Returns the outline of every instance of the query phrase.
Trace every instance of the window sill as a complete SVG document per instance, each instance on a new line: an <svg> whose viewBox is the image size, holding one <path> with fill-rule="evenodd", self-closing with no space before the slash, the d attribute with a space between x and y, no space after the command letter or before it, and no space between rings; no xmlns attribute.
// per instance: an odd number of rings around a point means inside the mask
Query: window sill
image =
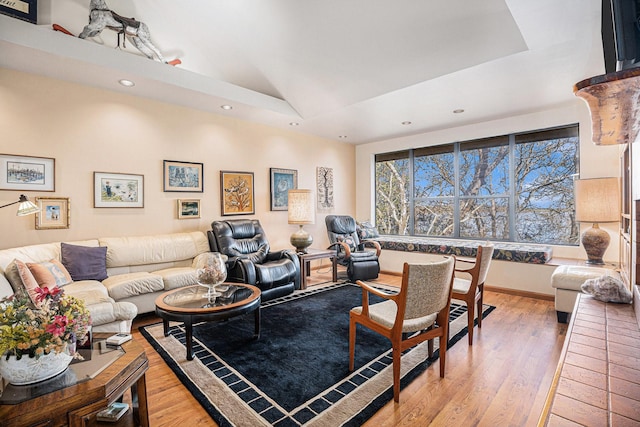
<svg viewBox="0 0 640 427"><path fill-rule="evenodd" d="M462 257L475 257L480 241L474 240L447 239L407 236L395 236L385 235L375 239L379 242L383 250L387 250L454 255ZM537 264L547 264L552 258L552 246L502 242L494 242L494 253L492 258L496 260Z"/></svg>

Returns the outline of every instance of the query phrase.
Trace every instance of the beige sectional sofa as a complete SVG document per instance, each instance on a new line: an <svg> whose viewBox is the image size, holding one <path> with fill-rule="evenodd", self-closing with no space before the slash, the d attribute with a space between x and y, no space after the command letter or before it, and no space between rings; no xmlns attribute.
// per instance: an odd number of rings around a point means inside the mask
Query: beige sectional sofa
<svg viewBox="0 0 640 427"><path fill-rule="evenodd" d="M84 300L92 316L93 330L97 332L130 332L132 319L139 313L153 312L155 308L154 300L164 291L196 283L194 263L199 255L210 251L207 236L202 232L190 232L158 235L127 237L109 237L73 242L65 242L76 249L106 247L106 277L103 281L93 280L73 281L63 286L66 293ZM62 242L48 243L0 250L0 298L11 295L17 285L15 281L21 279L7 270L16 259L26 263L45 263L53 259L62 261Z"/></svg>

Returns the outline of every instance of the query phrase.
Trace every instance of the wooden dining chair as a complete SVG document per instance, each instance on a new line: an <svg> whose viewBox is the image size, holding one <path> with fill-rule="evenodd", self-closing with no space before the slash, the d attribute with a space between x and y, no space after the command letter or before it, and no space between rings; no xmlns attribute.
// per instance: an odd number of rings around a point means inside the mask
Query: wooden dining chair
<svg viewBox="0 0 640 427"><path fill-rule="evenodd" d="M393 393L395 402L399 402L401 353L405 350L428 340L428 356L433 357L433 339L438 337L440 344L440 377L444 377L449 320L449 315L455 264L455 257L451 256L442 261L420 264L404 264L401 288L398 294L389 294L372 287L361 281L356 281L362 289L362 306L351 309L350 314L349 343L350 354L349 369L353 372L356 340L356 325L360 324L388 338L392 345ZM377 295L387 300L376 304L369 304L369 294Z"/></svg>
<svg viewBox="0 0 640 427"><path fill-rule="evenodd" d="M468 278L455 277L454 281L453 290L453 299L457 300L464 301L467 307L468 327L468 341L471 346L473 342L473 335L475 312L477 306L478 324L479 329L482 325L483 288L490 265L494 249L494 245L488 244L478 246L477 254L475 261L470 261L458 258L455 271L459 273L464 273L470 277ZM474 264L465 268L458 265L464 263Z"/></svg>

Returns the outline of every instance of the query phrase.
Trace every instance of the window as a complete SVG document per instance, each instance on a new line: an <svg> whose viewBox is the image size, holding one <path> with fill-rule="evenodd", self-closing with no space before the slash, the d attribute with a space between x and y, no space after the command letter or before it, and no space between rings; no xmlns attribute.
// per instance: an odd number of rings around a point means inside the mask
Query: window
<svg viewBox="0 0 640 427"><path fill-rule="evenodd" d="M578 125L561 128L524 133L376 155L375 162L376 196L376 225L383 234L498 240L535 243L578 244L578 225L575 221L573 190L573 178L577 174L579 145Z"/></svg>

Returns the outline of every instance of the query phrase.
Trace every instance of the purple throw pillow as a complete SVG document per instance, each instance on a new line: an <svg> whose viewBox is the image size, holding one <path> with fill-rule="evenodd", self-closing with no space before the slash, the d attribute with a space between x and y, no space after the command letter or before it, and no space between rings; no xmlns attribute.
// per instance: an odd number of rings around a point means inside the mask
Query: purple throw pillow
<svg viewBox="0 0 640 427"><path fill-rule="evenodd" d="M95 280L102 281L108 277L106 269L106 259L107 247L92 247L73 245L61 242L61 259L62 263L69 273L74 281L87 280Z"/></svg>

